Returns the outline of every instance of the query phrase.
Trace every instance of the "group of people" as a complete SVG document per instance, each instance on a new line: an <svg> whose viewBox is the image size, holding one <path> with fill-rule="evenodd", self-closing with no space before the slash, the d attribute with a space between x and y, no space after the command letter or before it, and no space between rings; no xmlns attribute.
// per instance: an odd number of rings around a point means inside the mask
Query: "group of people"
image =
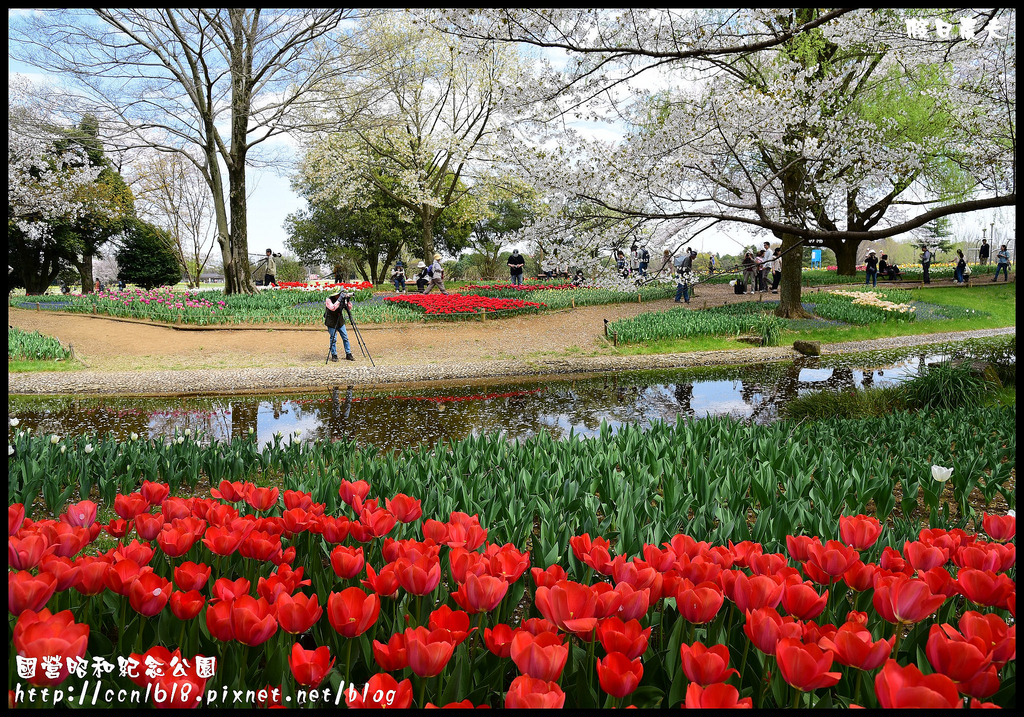
<svg viewBox="0 0 1024 717"><path fill-rule="evenodd" d="M444 271L440 254L434 254L433 264L427 265L422 261L418 262L416 267L415 281L418 293L429 294L436 286L442 294L447 295L444 284ZM407 278L404 263L399 259L396 263L390 277L395 287L395 292L406 293Z"/></svg>
<svg viewBox="0 0 1024 717"><path fill-rule="evenodd" d="M772 292L777 295L782 273L782 258L781 253L772 250L769 242L765 241L762 248L755 253L747 250L741 263L743 272L742 287L747 294ZM771 274L771 284L769 288L769 274Z"/></svg>
<svg viewBox="0 0 1024 717"><path fill-rule="evenodd" d="M954 272L954 281L958 284L964 284L968 282L972 271L961 249L956 250L957 257ZM1008 281L1009 255L1007 244L1002 244L996 256L997 261L995 274L992 281L997 281L1001 271L1004 276L1004 282ZM934 251L926 245L922 245L922 252L920 256L924 284L931 284L930 270L931 266L936 256ZM990 246L984 238L979 251L979 265L984 266L989 265L990 255ZM887 258L883 254L883 259Z"/></svg>
<svg viewBox="0 0 1024 717"><path fill-rule="evenodd" d="M623 278L628 278L632 276L646 277L650 261L650 254L646 247L641 248L634 242L631 246L628 260L623 250L616 250L616 265L618 270Z"/></svg>
<svg viewBox="0 0 1024 717"><path fill-rule="evenodd" d="M1009 254L1007 244L1002 244L999 251L996 256L997 260L996 271L992 281L996 282L1001 271L1004 276L1004 282L1008 280ZM987 240L983 239L979 252L979 260L981 265L986 266L989 264L990 250Z"/></svg>

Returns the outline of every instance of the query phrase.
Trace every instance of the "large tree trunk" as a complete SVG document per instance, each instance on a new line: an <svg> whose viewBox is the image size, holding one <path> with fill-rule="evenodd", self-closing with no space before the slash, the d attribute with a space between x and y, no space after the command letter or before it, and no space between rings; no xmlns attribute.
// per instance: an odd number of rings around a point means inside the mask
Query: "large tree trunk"
<svg viewBox="0 0 1024 717"><path fill-rule="evenodd" d="M225 293L230 294L240 293L253 294L256 290L252 275L248 256L245 175L243 155L235 166L228 169L230 222L230 252L233 269L229 275L225 266Z"/></svg>
<svg viewBox="0 0 1024 717"><path fill-rule="evenodd" d="M834 242L829 242L825 245L835 253L837 261L837 274L851 276L856 275L857 255L860 241L836 241Z"/></svg>
<svg viewBox="0 0 1024 717"><path fill-rule="evenodd" d="M422 240L423 260L427 265L431 264L433 260L434 251L434 244L433 231L434 217L425 215L422 218L423 230L421 240Z"/></svg>
<svg viewBox="0 0 1024 717"><path fill-rule="evenodd" d="M783 234L780 252L785 252L782 257L782 273L779 290L780 303L775 315L784 318L805 318L809 315L802 308L802 289L801 285L802 269L802 257L803 247L798 247L788 251L792 247L796 246L799 239L791 234Z"/></svg>
<svg viewBox="0 0 1024 717"><path fill-rule="evenodd" d="M83 294L92 292L95 284L93 268L93 255L90 253L85 253L81 261L75 261L74 263L79 272L81 280Z"/></svg>

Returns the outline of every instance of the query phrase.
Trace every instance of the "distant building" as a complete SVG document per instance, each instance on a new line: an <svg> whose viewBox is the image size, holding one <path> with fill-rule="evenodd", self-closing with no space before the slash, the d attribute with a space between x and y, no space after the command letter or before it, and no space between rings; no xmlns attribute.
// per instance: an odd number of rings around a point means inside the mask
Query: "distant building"
<svg viewBox="0 0 1024 717"><path fill-rule="evenodd" d="M202 273L199 278L200 283L224 283L224 276L215 272L211 272L207 271Z"/></svg>

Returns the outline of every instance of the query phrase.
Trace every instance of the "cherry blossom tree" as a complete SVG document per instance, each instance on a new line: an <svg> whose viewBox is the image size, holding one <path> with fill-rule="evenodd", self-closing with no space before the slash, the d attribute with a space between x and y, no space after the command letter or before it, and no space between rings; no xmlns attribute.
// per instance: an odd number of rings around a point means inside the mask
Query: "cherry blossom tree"
<svg viewBox="0 0 1024 717"><path fill-rule="evenodd" d="M599 263L600 248L635 239L658 238L665 244L679 243L716 224L739 225L782 240L782 251L797 256L806 242L839 246L904 234L940 217L1015 204L1015 50L1012 10L964 11L964 36L908 33L909 19L942 29L957 19L936 12L936 19L889 10L607 11L592 10L450 11L430 21L455 36L527 44L568 54L564 68L550 64L530 90L536 100L548 99L534 111L534 145L514 153L528 181L545 191L554 211L533 228L537 236L557 236L580 262ZM784 261L780 315L800 316L800 261ZM588 138L569 125L572 121L615 122L627 128L620 142ZM914 103L931 125L926 131L906 119L899 88L925 93ZM643 88L639 79L656 68L666 80L656 91Z"/></svg>
<svg viewBox="0 0 1024 717"><path fill-rule="evenodd" d="M348 9L168 9L43 9L15 16L10 26L11 56L69 82L63 94L53 93L55 101L98 116L113 133L104 139L124 149L143 147L179 154L200 170L211 195L227 293L255 292L248 260L247 169L260 161L268 140L295 129L293 121L311 89L331 73L347 71L343 23L357 15Z"/></svg>

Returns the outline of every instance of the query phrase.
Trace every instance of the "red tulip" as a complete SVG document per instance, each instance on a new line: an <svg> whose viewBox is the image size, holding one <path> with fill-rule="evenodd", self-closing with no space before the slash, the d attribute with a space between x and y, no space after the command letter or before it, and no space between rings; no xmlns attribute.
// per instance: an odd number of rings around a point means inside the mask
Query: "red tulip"
<svg viewBox="0 0 1024 717"><path fill-rule="evenodd" d="M797 638L802 637L802 627L791 617L784 618L773 608L767 607L746 612L746 621L744 625L744 632L758 650L769 655L775 655L778 642L784 637Z"/></svg>
<svg viewBox="0 0 1024 717"><path fill-rule="evenodd" d="M640 656L647 650L649 638L652 628L643 629L639 621L635 619L626 622L615 616L601 620L597 628L597 636L606 652L621 652L631 660Z"/></svg>
<svg viewBox="0 0 1024 717"><path fill-rule="evenodd" d="M174 558L182 556L190 550L199 537L185 525L180 523L176 525L165 525L157 536L157 541L164 553L168 556Z"/></svg>
<svg viewBox="0 0 1024 717"><path fill-rule="evenodd" d="M733 686L722 683L714 684L704 687L692 682L687 688L685 704L686 709L733 709L737 708L752 709L752 697L739 699L739 691Z"/></svg>
<svg viewBox="0 0 1024 717"><path fill-rule="evenodd" d="M76 581L79 569L69 558L50 555L42 557L39 568L40 574L47 573L53 575L56 579L56 591L63 591L71 588Z"/></svg>
<svg viewBox="0 0 1024 717"><path fill-rule="evenodd" d="M547 681L558 681L568 659L569 645L563 645L561 637L550 633L543 633L536 636L524 631L518 631L511 641L510 656L521 672L535 678Z"/></svg>
<svg viewBox="0 0 1024 717"><path fill-rule="evenodd" d="M810 544L808 549L810 556L804 567L809 577L817 583L832 583L850 567L859 560L859 555L856 549L843 545L840 541L829 540L823 545L816 542Z"/></svg>
<svg viewBox="0 0 1024 717"><path fill-rule="evenodd" d="M334 630L345 637L354 638L366 632L377 620L380 610L380 598L375 594L368 594L356 587L350 587L338 593L331 593L328 599L327 610L329 621Z"/></svg>
<svg viewBox="0 0 1024 717"><path fill-rule="evenodd" d="M15 504L9 505L8 511L9 531L9 536L15 534L21 527L25 517L24 503L17 503Z"/></svg>
<svg viewBox="0 0 1024 717"><path fill-rule="evenodd" d="M783 553L767 553L767 554L758 553L748 557L749 567L754 575L758 575L775 576L788 565L788 559Z"/></svg>
<svg viewBox="0 0 1024 717"><path fill-rule="evenodd" d="M780 672L785 681L799 690L805 692L833 686L842 678L841 673L828 671L833 661L833 652L823 651L816 644L805 644L793 638L781 638L777 644L776 657Z"/></svg>
<svg viewBox="0 0 1024 717"><path fill-rule="evenodd" d="M531 575L534 581L536 587L550 587L563 580L567 580L567 575L564 569L560 566L556 564L542 570L538 567L531 568Z"/></svg>
<svg viewBox="0 0 1024 717"><path fill-rule="evenodd" d="M126 521L130 521L140 514L144 513L149 507L149 503L141 493L132 493L127 495L121 494L117 494L114 502L114 509L118 516Z"/></svg>
<svg viewBox="0 0 1024 717"><path fill-rule="evenodd" d="M424 627L418 627L405 630L406 647L410 670L419 677L434 677L442 671L452 657L455 645L450 641L450 636L447 630L438 630L430 631Z"/></svg>
<svg viewBox="0 0 1024 717"><path fill-rule="evenodd" d="M274 614L282 630L291 634L300 634L309 630L321 617L323 610L318 601L318 596L315 594L309 597L302 593L298 593L293 596L283 592L273 604Z"/></svg>
<svg viewBox="0 0 1024 717"><path fill-rule="evenodd" d="M1010 660L1015 659L1015 626L1009 628L1005 621L994 613L983 614L975 611L968 611L960 618L959 627L963 637L969 640L980 639L985 646L987 651L991 653L992 663L1000 669ZM944 626L950 637L957 639L959 634Z"/></svg>
<svg viewBox="0 0 1024 717"><path fill-rule="evenodd" d="M175 617L181 620L190 620L197 616L205 604L205 597L200 594L197 590L192 590L187 592L177 591L172 592L169 601L170 608Z"/></svg>
<svg viewBox="0 0 1024 717"><path fill-rule="evenodd" d="M364 555L362 547L357 548L339 545L337 545L332 551L330 555L331 566L338 577L345 579L349 579L353 578L361 572L365 564Z"/></svg>
<svg viewBox="0 0 1024 717"><path fill-rule="evenodd" d="M339 489L339 497L352 508L355 501L357 500L361 503L365 499L369 492L370 488L369 484L365 481L360 480L351 482L342 478Z"/></svg>
<svg viewBox="0 0 1024 717"><path fill-rule="evenodd" d="M422 506L420 500L400 493L396 495L393 499L385 499L385 505L388 511L395 515L398 521L405 523L409 523L419 519L422 515Z"/></svg>
<svg viewBox="0 0 1024 717"><path fill-rule="evenodd" d="M923 708L946 709L962 708L962 703L955 685L947 676L937 673L924 676L914 663L901 668L895 660L889 659L875 678L876 695L882 708L889 709Z"/></svg>
<svg viewBox="0 0 1024 717"><path fill-rule="evenodd" d="M86 651L90 628L88 624L75 624L71 610L66 610L53 616L47 610L33 610L21 613L14 630L13 645L18 656L36 660L36 667L34 675L26 680L31 684L41 687L51 687L61 683L67 678L69 673L68 660L72 658L82 658ZM59 668L55 676L48 675L42 664L44 658L57 658Z"/></svg>
<svg viewBox="0 0 1024 717"><path fill-rule="evenodd" d="M878 518L862 515L855 516L840 516L839 521L839 528L841 540L844 544L857 550L864 550L873 546L883 530Z"/></svg>
<svg viewBox="0 0 1024 717"><path fill-rule="evenodd" d="M569 543L576 558L598 572L605 575L611 575L611 562L610 545L606 539L602 537L592 539L588 533L583 535L571 537Z"/></svg>
<svg viewBox="0 0 1024 717"><path fill-rule="evenodd" d="M259 645L267 641L276 632L278 625L273 614L273 610L267 601L263 598L256 599L249 595L244 595L234 600L231 605L231 626L236 640L250 647Z"/></svg>
<svg viewBox="0 0 1024 717"><path fill-rule="evenodd" d="M379 573L376 573L371 565L366 564L367 578L361 581L362 584L380 596L394 596L398 589L399 585L398 579L394 564L392 563L384 566Z"/></svg>
<svg viewBox="0 0 1024 717"><path fill-rule="evenodd" d="M919 578L925 581L932 593L936 595L940 594L948 598L957 595L959 591L958 586L956 582L945 568L941 567L935 567L929 570L919 573Z"/></svg>
<svg viewBox="0 0 1024 717"><path fill-rule="evenodd" d="M822 647L832 651L840 664L866 671L874 670L885 662L889 656L895 641L895 636L885 640L874 641L870 632L862 624L848 622L839 628L832 638L821 638L818 643Z"/></svg>
<svg viewBox="0 0 1024 717"><path fill-rule="evenodd" d="M208 603L205 619L208 631L217 640L227 642L234 639L234 632L232 622L232 600L223 600Z"/></svg>
<svg viewBox="0 0 1024 717"><path fill-rule="evenodd" d="M117 562L109 567L105 572L103 577L106 587L118 595L127 596L131 585L140 575L141 568L134 560L126 559ZM145 570L151 571L150 567Z"/></svg>
<svg viewBox="0 0 1024 717"><path fill-rule="evenodd" d="M968 568L960 570L957 579L960 591L966 598L975 604L990 607L999 607L1004 604L1008 595L1015 591L1015 583L1005 574L997 574L991 571L984 571Z"/></svg>
<svg viewBox="0 0 1024 717"><path fill-rule="evenodd" d="M547 682L525 675L521 675L513 680L506 695L504 706L507 709L561 709L565 702L565 694L555 682Z"/></svg>
<svg viewBox="0 0 1024 717"><path fill-rule="evenodd" d="M450 642L457 646L463 642L476 628L470 628L470 618L468 613L458 610L452 610L448 605L442 605L441 607L431 612L428 619L429 631L444 630L448 633Z"/></svg>
<svg viewBox="0 0 1024 717"><path fill-rule="evenodd" d="M83 500L77 503L69 505L65 513L61 516L61 520L73 526L80 527L89 527L94 524L96 520L98 507L97 504L89 500Z"/></svg>
<svg viewBox="0 0 1024 717"><path fill-rule="evenodd" d="M443 544L447 542L448 527L446 523L431 519L426 519L422 526L422 531L425 539L432 540L438 544Z"/></svg>
<svg viewBox="0 0 1024 717"><path fill-rule="evenodd" d="M206 584L211 574L212 567L203 564L199 564L192 562L185 562L174 568L174 582L179 589L186 591L202 589Z"/></svg>
<svg viewBox="0 0 1024 717"><path fill-rule="evenodd" d="M262 512L267 511L276 504L279 496L279 488L275 487L273 488L250 486L245 496L245 501L257 511Z"/></svg>
<svg viewBox="0 0 1024 717"><path fill-rule="evenodd" d="M934 613L945 600L944 595L933 595L925 581L912 579L904 576L879 578L872 599L872 603L879 615L889 622L906 624L919 622Z"/></svg>
<svg viewBox="0 0 1024 717"><path fill-rule="evenodd" d="M980 672L970 680L957 683L957 688L959 692L972 698L983 699L991 696L997 693L1000 687L1000 681L997 668L991 664L987 669Z"/></svg>
<svg viewBox="0 0 1024 717"><path fill-rule="evenodd" d="M801 620L811 620L823 612L827 604L829 590L820 596L810 582L785 585L781 602L786 612Z"/></svg>
<svg viewBox="0 0 1024 717"><path fill-rule="evenodd" d="M123 519L112 519L104 528L110 536L119 539L123 538L127 533L128 529L128 522Z"/></svg>
<svg viewBox="0 0 1024 717"><path fill-rule="evenodd" d="M227 578L220 578L215 581L212 590L213 599L231 601L241 596L249 594L250 586L249 580L242 578L232 581Z"/></svg>
<svg viewBox="0 0 1024 717"><path fill-rule="evenodd" d="M147 500L150 505L161 505L168 496L170 492L170 485L144 480L140 489L141 495Z"/></svg>
<svg viewBox="0 0 1024 717"><path fill-rule="evenodd" d="M485 575L479 577L471 574L467 576L466 583L452 596L459 605L469 613L490 612L498 606L508 590L509 584L502 579Z"/></svg>
<svg viewBox="0 0 1024 717"><path fill-rule="evenodd" d="M699 642L695 642L692 646L684 644L680 645L681 666L688 679L692 682L705 686L726 681L732 675L739 675L738 670L728 668L730 656L727 646L719 644L708 647Z"/></svg>
<svg viewBox="0 0 1024 717"><path fill-rule="evenodd" d="M382 670L389 672L403 669L409 666L405 637L404 633L394 633L386 645L376 640L373 641L372 650L374 658Z"/></svg>
<svg viewBox="0 0 1024 717"><path fill-rule="evenodd" d="M110 567L110 561L105 558L99 557L83 556L75 560L75 565L79 568L73 588L84 595L95 595L101 593L106 588L104 579Z"/></svg>
<svg viewBox="0 0 1024 717"><path fill-rule="evenodd" d="M677 608L684 619L695 624L705 624L713 620L719 611L724 601L724 596L721 590L716 584L709 582L702 582L694 586L689 580L685 580L676 594L676 600Z"/></svg>
<svg viewBox="0 0 1024 717"><path fill-rule="evenodd" d="M408 678L399 682L393 677L385 673L379 673L372 676L365 685L364 690L353 696L346 689L346 704L350 709L365 708L379 708L406 709L412 706L413 694L412 683Z"/></svg>
<svg viewBox="0 0 1024 717"><path fill-rule="evenodd" d="M972 545L959 547L953 555L953 561L959 567L967 567L980 570L990 570L997 573L1007 571L1015 565L1015 546L1011 543L1007 544L993 543L978 541Z"/></svg>
<svg viewBox="0 0 1024 717"><path fill-rule="evenodd" d="M766 576L758 576L748 577L744 574L738 574L732 586L732 590L728 594L742 613L765 607L775 608L781 601L784 588L782 583L774 578Z"/></svg>
<svg viewBox="0 0 1024 717"><path fill-rule="evenodd" d="M285 490L282 495L285 508L287 510L298 508L305 510L309 510L313 504L312 495L309 493L291 490Z"/></svg>
<svg viewBox="0 0 1024 717"><path fill-rule="evenodd" d="M509 657L511 653L511 643L517 631L515 631L506 624L498 623L493 628L486 628L484 631L484 641L488 650L497 656L503 658Z"/></svg>
<svg viewBox="0 0 1024 717"><path fill-rule="evenodd" d="M516 582L523 574L529 566L530 559L528 551L520 552L510 543L500 546L490 545L485 552L487 572L492 577L500 578L510 584Z"/></svg>
<svg viewBox="0 0 1024 717"><path fill-rule="evenodd" d="M223 528L212 525L206 529L203 542L211 552L217 555L227 556L233 554L238 548L246 534L235 531L230 528Z"/></svg>
<svg viewBox="0 0 1024 717"><path fill-rule="evenodd" d="M1015 516L1005 515L990 515L984 512L982 525L984 530L992 539L1000 542L1004 542L1012 539L1015 535Z"/></svg>
<svg viewBox="0 0 1024 717"><path fill-rule="evenodd" d="M621 653L612 652L597 662L597 669L600 686L605 693L620 699L636 690L643 675L643 667L640 658L631 660Z"/></svg>
<svg viewBox="0 0 1024 717"><path fill-rule="evenodd" d="M359 522L367 527L372 537L382 537L391 531L397 523L397 519L395 515L385 509L381 508L375 510L371 510L364 508L360 513L359 518Z"/></svg>
<svg viewBox="0 0 1024 717"><path fill-rule="evenodd" d="M94 529L71 526L65 523L57 523L47 535L53 548L53 554L57 556L70 557L75 555L82 551L87 544L93 539L93 529L98 534L98 527Z"/></svg>
<svg viewBox="0 0 1024 717"><path fill-rule="evenodd" d="M476 516L469 516L463 513L452 512L451 519L447 525L447 534L443 543L451 548L463 547L470 551L475 550L485 542L488 531L482 528Z"/></svg>
<svg viewBox="0 0 1024 717"><path fill-rule="evenodd" d="M281 521L286 533L292 536L303 532L310 528L311 523L317 517L302 508L297 507L286 509L282 514Z"/></svg>
<svg viewBox="0 0 1024 717"><path fill-rule="evenodd" d="M222 480L218 488L211 489L211 495L215 498L232 503L236 503L244 500L246 493L246 484L239 482L230 482L226 480Z"/></svg>
<svg viewBox="0 0 1024 717"><path fill-rule="evenodd" d="M537 587L535 601L538 609L544 617L558 626L561 630L579 635L592 633L597 623L596 611L597 599L593 591L587 586L567 580L560 582L551 588Z"/></svg>
<svg viewBox="0 0 1024 717"><path fill-rule="evenodd" d="M958 639L951 640L942 627L954 632L949 625L941 626L933 624L930 628L925 653L933 669L937 672L945 675L957 683L968 682L988 668L991 663L991 655L985 642L980 638L966 639L957 634Z"/></svg>
<svg viewBox="0 0 1024 717"><path fill-rule="evenodd" d="M44 535L31 533L23 536L9 536L9 567L18 570L29 570L38 566L42 557L55 552L57 546L51 545Z"/></svg>
<svg viewBox="0 0 1024 717"><path fill-rule="evenodd" d="M346 517L333 517L325 516L320 519L315 532L319 532L326 542L333 544L340 544L348 537L350 522Z"/></svg>
<svg viewBox="0 0 1024 717"><path fill-rule="evenodd" d="M532 634L537 635L543 632L550 632L558 635L559 629L555 624L548 620L543 618L531 618L524 621L521 626L522 629Z"/></svg>
<svg viewBox="0 0 1024 717"><path fill-rule="evenodd" d="M298 684L313 688L317 688L333 667L335 659L331 658L329 647L321 646L313 650L306 650L298 643L294 643L289 656L288 661L292 674Z"/></svg>
<svg viewBox="0 0 1024 717"><path fill-rule="evenodd" d="M813 545L821 545L820 539L816 537L786 535L786 540L787 550L794 561L801 563L807 562L811 557L810 548Z"/></svg>
<svg viewBox="0 0 1024 717"><path fill-rule="evenodd" d="M942 548L917 541L905 541L903 554L916 571L922 572L944 565L949 559L949 551Z"/></svg>
<svg viewBox="0 0 1024 717"><path fill-rule="evenodd" d="M400 558L394 562L395 574L400 585L411 594L420 596L429 594L436 588L440 581L441 573L438 558L429 558L424 556L412 562L407 558Z"/></svg>

